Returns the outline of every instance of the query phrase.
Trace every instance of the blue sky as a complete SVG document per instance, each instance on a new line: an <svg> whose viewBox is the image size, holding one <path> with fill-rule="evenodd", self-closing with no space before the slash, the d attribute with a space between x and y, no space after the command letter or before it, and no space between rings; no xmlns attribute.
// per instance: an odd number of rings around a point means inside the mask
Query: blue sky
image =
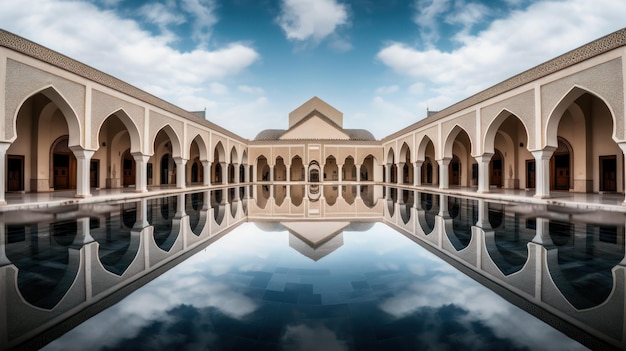
<svg viewBox="0 0 626 351"><path fill-rule="evenodd" d="M344 112L344 128L364 128L381 138L425 117L426 109L439 110L520 72L623 27L626 23L626 1L604 0L534 1L524 0L379 0L174 0L152 1L108 0L75 1L59 0L1 0L0 5L0 27L90 65L188 110L206 110L208 119L246 138L252 138L265 128L287 128L288 113L313 96L317 96Z"/></svg>

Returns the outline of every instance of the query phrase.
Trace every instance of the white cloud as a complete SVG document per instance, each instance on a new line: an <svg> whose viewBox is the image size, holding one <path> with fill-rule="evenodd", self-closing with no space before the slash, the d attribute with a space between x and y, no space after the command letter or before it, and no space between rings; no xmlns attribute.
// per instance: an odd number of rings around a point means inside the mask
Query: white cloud
<svg viewBox="0 0 626 351"><path fill-rule="evenodd" d="M237 88L241 91L250 94L256 95L260 95L264 93L264 90L260 87L245 85L241 85Z"/></svg>
<svg viewBox="0 0 626 351"><path fill-rule="evenodd" d="M0 22L3 28L103 71L188 110L215 109L218 105L214 100L214 95L222 96L228 93L228 87L214 81L239 74L261 58L255 49L244 43L234 42L210 49L206 48L206 39L217 20L213 13L214 1L183 0L183 10L193 12L195 34L198 38L197 47L188 51L182 51L173 46L178 39L165 28L160 35L154 35L141 27L141 23L120 17L113 10L102 10L90 3L85 2L54 0L0 0ZM154 23L165 26L181 23L180 12L167 13L170 5L147 5L140 11Z"/></svg>
<svg viewBox="0 0 626 351"><path fill-rule="evenodd" d="M173 12L171 8L166 7L163 3L149 3L142 6L139 10L139 14L143 16L146 20L159 26L164 27L173 24L181 24L186 22L185 17L180 14Z"/></svg>
<svg viewBox="0 0 626 351"><path fill-rule="evenodd" d="M336 31L339 26L348 24L348 9L346 5L341 4L334 0L283 0L281 3L281 13L277 19L277 21L285 33L288 39L302 42L305 41L312 41L315 45Z"/></svg>
<svg viewBox="0 0 626 351"><path fill-rule="evenodd" d="M392 85L388 86L382 86L376 89L376 94L391 94L395 92L399 89L398 85Z"/></svg>
<svg viewBox="0 0 626 351"><path fill-rule="evenodd" d="M217 18L214 13L216 5L214 0L181 0L181 4L184 11L195 18L193 26L194 27L193 36L194 39L206 44L210 36L212 27L217 23Z"/></svg>
<svg viewBox="0 0 626 351"><path fill-rule="evenodd" d="M216 82L214 82L209 84L209 90L211 94L218 95L224 95L229 93L229 90L227 86L223 84Z"/></svg>
<svg viewBox="0 0 626 351"><path fill-rule="evenodd" d="M617 2L609 0L600 0L593 2L585 0L549 1L538 2L525 9L511 12L509 16L492 22L486 29L476 34L470 34L462 30L454 36L461 46L450 51L444 51L433 47L421 50L404 43L390 43L377 53L377 58L400 75L409 77L429 85L431 94L424 98L449 101L458 101L516 74L579 46L623 27L623 17L626 12L626 2ZM435 27L436 23L430 24L427 14L437 15L449 4L444 0L437 0L426 3L418 2L423 10L416 15L416 21L423 21L422 25ZM455 21L464 21L471 25L477 15L467 14L467 18L456 17ZM429 106L433 109L441 109L447 106Z"/></svg>
<svg viewBox="0 0 626 351"><path fill-rule="evenodd" d="M439 17L443 15L449 8L450 4L450 0L417 0L415 3L416 13L412 20L420 27L420 30L422 38L427 44L437 41L439 38L438 27Z"/></svg>

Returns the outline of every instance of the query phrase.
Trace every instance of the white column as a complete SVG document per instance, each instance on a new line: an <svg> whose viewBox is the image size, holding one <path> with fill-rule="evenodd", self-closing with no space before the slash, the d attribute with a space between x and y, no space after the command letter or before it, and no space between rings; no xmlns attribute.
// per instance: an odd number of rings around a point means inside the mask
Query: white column
<svg viewBox="0 0 626 351"><path fill-rule="evenodd" d="M239 179L239 164L237 163L233 163L233 183L237 184L240 182Z"/></svg>
<svg viewBox="0 0 626 351"><path fill-rule="evenodd" d="M475 157L478 164L478 188L477 193L485 193L489 192L489 164L492 157L494 153L484 153L483 155Z"/></svg>
<svg viewBox="0 0 626 351"><path fill-rule="evenodd" d="M274 165L269 165L270 172L269 177L269 181L272 182L274 181Z"/></svg>
<svg viewBox="0 0 626 351"><path fill-rule="evenodd" d="M76 197L91 197L90 188L90 160L96 150L86 150L79 146L74 146L70 148L75 156L77 161L77 170Z"/></svg>
<svg viewBox="0 0 626 351"><path fill-rule="evenodd" d="M6 161L6 152L11 144L2 142L4 143L0 143L0 205L5 205L6 203L5 197L6 181L6 175L7 171L6 166L7 162Z"/></svg>
<svg viewBox="0 0 626 351"><path fill-rule="evenodd" d="M249 183L250 181L250 173L251 165L244 164L244 181L245 183Z"/></svg>
<svg viewBox="0 0 626 351"><path fill-rule="evenodd" d="M343 164L337 164L338 170L338 181L341 182L343 181L342 168L343 170Z"/></svg>
<svg viewBox="0 0 626 351"><path fill-rule="evenodd" d="M387 183L391 183L391 171L392 165L393 164L389 163L385 165L385 182Z"/></svg>
<svg viewBox="0 0 626 351"><path fill-rule="evenodd" d="M542 150L531 151L535 159L536 163L535 169L536 171L536 192L534 197L541 198L550 198L550 176L549 172L550 168L550 160L553 153L556 148L554 147L547 147Z"/></svg>
<svg viewBox="0 0 626 351"><path fill-rule="evenodd" d="M626 143L618 143L618 145L622 151L625 156L626 156ZM623 174L624 178L622 179L626 179L626 167L623 167ZM622 204L622 205L626 205L626 199L625 199ZM626 189L624 189L625 195L626 193Z"/></svg>
<svg viewBox="0 0 626 351"><path fill-rule="evenodd" d="M449 167L448 167L451 161L451 158L443 158L445 159L437 160L439 168L439 188L442 189L447 189L449 186Z"/></svg>
<svg viewBox="0 0 626 351"><path fill-rule="evenodd" d="M210 186L211 184L211 161L201 161L203 166L203 185L206 186Z"/></svg>
<svg viewBox="0 0 626 351"><path fill-rule="evenodd" d="M422 175L421 173L423 161L418 161L414 162L414 177L413 182L414 180L414 186L421 186Z"/></svg>
<svg viewBox="0 0 626 351"><path fill-rule="evenodd" d="M221 183L222 185L226 185L228 182L228 164L225 162L220 162L221 172Z"/></svg>
<svg viewBox="0 0 626 351"><path fill-rule="evenodd" d="M147 163L150 156L142 154L141 152L136 152L131 154L135 161L135 174L136 172L135 188L136 192L147 192Z"/></svg>
<svg viewBox="0 0 626 351"><path fill-rule="evenodd" d="M257 168L256 170L255 168L253 172L252 173L252 182L254 183L258 182L258 176L257 174L258 170L258 162L256 166Z"/></svg>
<svg viewBox="0 0 626 351"><path fill-rule="evenodd" d="M177 171L176 178L176 187L179 188L185 188L186 186L186 165L187 159L185 159L181 157L174 157L174 161L176 164Z"/></svg>
<svg viewBox="0 0 626 351"><path fill-rule="evenodd" d="M287 164L285 165L286 167L286 181L289 182L291 181L291 164Z"/></svg>
<svg viewBox="0 0 626 351"><path fill-rule="evenodd" d="M357 164L355 165L356 169L356 174L357 176L356 181L359 182L361 181L361 171L360 173L361 165L359 164Z"/></svg>
<svg viewBox="0 0 626 351"><path fill-rule="evenodd" d="M397 167L397 183L399 184L403 184L404 182L404 168L405 162L398 162Z"/></svg>

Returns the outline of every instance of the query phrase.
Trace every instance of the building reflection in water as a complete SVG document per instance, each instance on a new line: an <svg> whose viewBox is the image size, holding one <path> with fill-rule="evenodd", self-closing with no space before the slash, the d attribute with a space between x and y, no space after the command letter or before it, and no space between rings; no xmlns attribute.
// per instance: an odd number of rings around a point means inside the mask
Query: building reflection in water
<svg viewBox="0 0 626 351"><path fill-rule="evenodd" d="M367 231L377 222L382 222L426 248L461 271L518 306L592 348L625 348L625 298L624 215L582 212L561 208L492 202L479 199L453 197L441 194L371 185L302 185L256 185L214 190L127 202L60 207L50 213L31 212L3 213L0 247L0 296L4 297L0 311L0 345L37 347L44 340L50 340L126 295L246 221L254 222L264 231L289 231L289 246L315 262L343 247L343 231Z"/></svg>

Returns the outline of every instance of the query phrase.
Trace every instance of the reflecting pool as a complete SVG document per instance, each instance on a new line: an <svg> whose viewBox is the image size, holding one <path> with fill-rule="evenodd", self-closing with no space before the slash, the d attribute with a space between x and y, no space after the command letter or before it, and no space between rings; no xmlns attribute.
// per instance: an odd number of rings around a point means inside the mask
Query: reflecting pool
<svg viewBox="0 0 626 351"><path fill-rule="evenodd" d="M53 211L4 213L0 258L1 289L0 335L3 348L21 347L53 350L114 349L257 349L261 350L500 349L548 349L555 350L624 348L625 301L624 215L498 202L380 186L287 186L255 185L143 199L139 201L101 203L57 208Z"/></svg>

